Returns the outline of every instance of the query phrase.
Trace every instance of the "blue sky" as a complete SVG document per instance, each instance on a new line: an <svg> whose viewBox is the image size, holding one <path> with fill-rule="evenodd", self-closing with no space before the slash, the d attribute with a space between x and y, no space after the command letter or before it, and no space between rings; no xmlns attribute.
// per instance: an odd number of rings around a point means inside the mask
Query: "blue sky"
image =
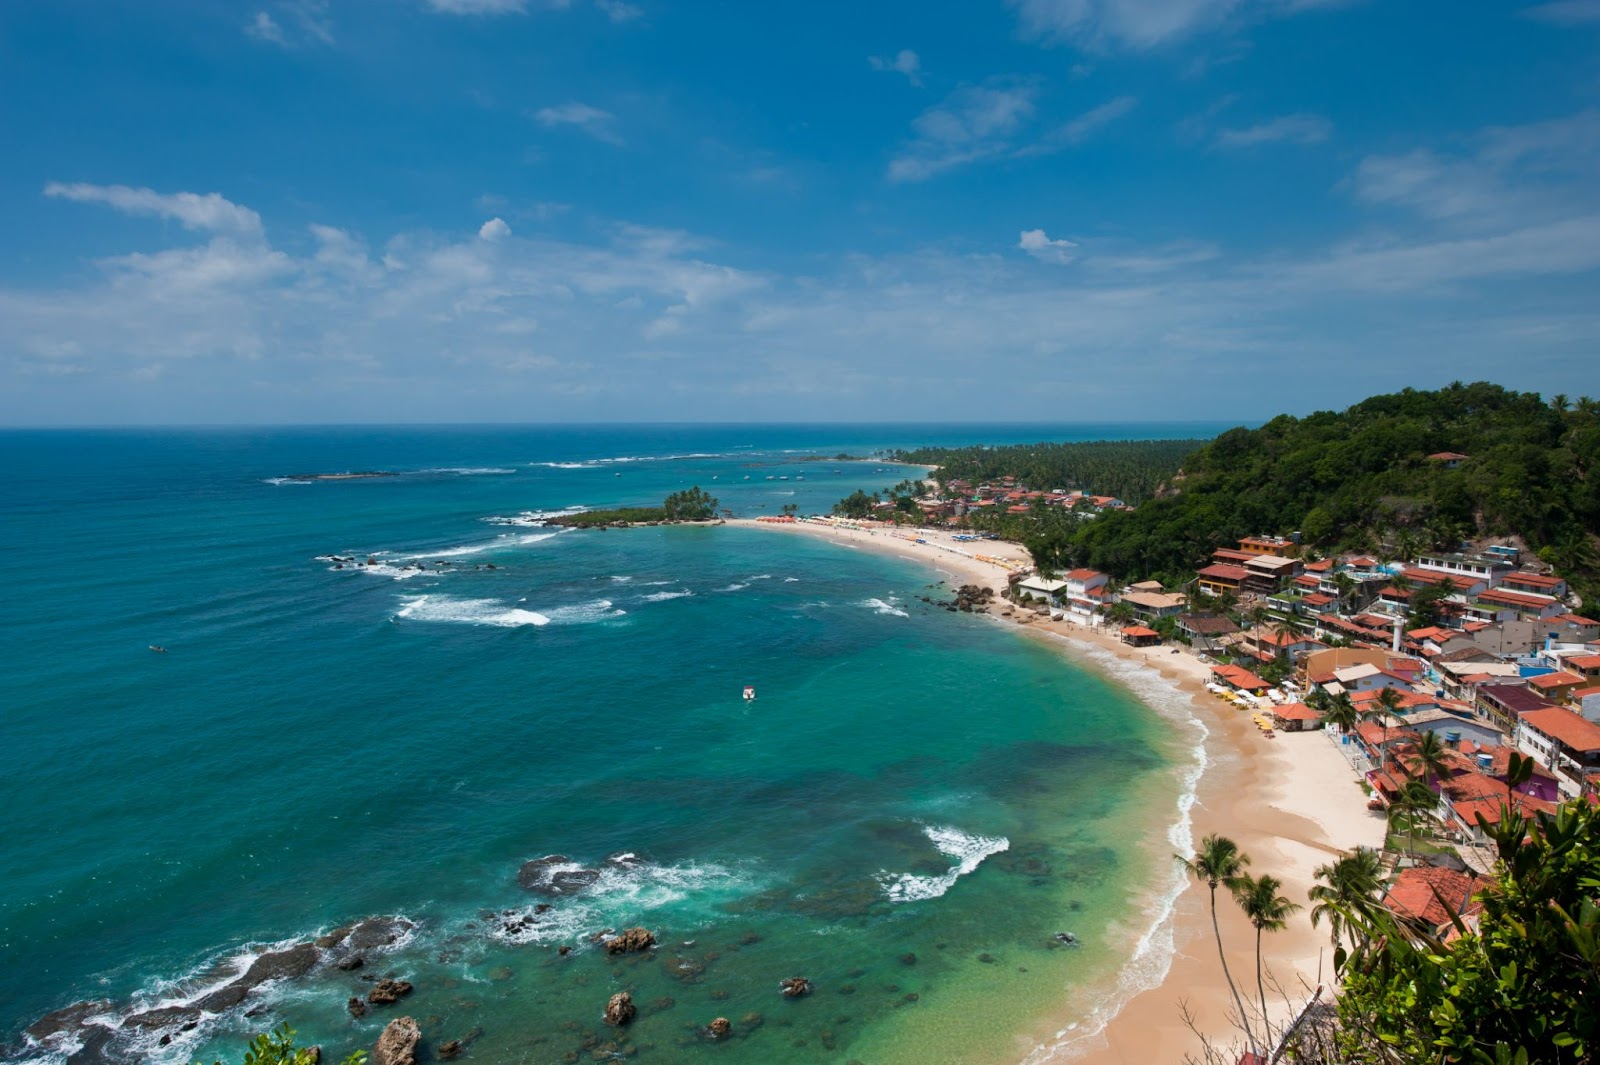
<svg viewBox="0 0 1600 1065"><path fill-rule="evenodd" d="M720 4L633 0L270 0L254 3L6 0L0 25L0 424L661 420L1092 420L1260 417L1343 405L1376 392L1483 378L1552 395L1600 393L1600 0L1459 3L1316 0L1002 0L953 4Z"/></svg>

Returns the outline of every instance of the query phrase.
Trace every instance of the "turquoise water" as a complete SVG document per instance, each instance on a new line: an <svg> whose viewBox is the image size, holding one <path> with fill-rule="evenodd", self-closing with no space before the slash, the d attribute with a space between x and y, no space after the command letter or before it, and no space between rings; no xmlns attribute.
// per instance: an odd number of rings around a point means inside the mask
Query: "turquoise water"
<svg viewBox="0 0 1600 1065"><path fill-rule="evenodd" d="M25 1046L20 1031L41 1014L81 999L108 999L102 1021L197 997L271 944L289 945L369 914L403 914L416 928L355 973L324 965L185 1030L122 1030L108 1052L155 1062L237 1053L242 1034L285 1020L333 1051L369 1045L389 1016L416 1015L429 1042L470 1036L472 1061L586 1061L613 1051L645 1061L691 1061L722 1052L699 1033L715 1015L733 1019L739 1060L973 1060L1015 1052L1010 1036L1115 964L1097 944L1148 880L1139 839L1169 781L1159 722L1128 694L991 622L925 605L935 573L805 538L723 527L558 532L537 515L569 507L656 503L668 491L699 483L740 514L822 509L857 488L879 489L917 472L883 463L800 462L801 456L914 444L1153 435L1149 426L963 428L794 426L0 433L10 584L4 620L5 831L0 847L0 1034L9 1060L63 1060L62 1047ZM549 899L518 886L521 863L558 852L601 877L577 892ZM417 985L409 999L352 1021L343 1004L389 970ZM662 938L654 954L609 958L591 936L638 923ZM598 1022L608 995L628 989L642 1012L620 1037ZM290 484L286 475L377 468L400 476ZM491 914L541 904L552 907L513 933ZM809 976L817 991L789 1002L777 980ZM1085 948L1061 949L1048 935L1069 926Z"/></svg>

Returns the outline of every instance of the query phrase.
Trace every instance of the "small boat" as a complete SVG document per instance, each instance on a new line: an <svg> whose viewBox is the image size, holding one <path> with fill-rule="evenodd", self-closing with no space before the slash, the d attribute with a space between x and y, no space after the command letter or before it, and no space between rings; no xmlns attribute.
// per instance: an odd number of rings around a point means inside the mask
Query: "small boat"
<svg viewBox="0 0 1600 1065"><path fill-rule="evenodd" d="M153 652L163 654L167 653L165 646L155 645L149 645L149 650Z"/></svg>
<svg viewBox="0 0 1600 1065"><path fill-rule="evenodd" d="M746 701L755 701L756 697L755 687L746 685L743 690L743 699Z"/></svg>

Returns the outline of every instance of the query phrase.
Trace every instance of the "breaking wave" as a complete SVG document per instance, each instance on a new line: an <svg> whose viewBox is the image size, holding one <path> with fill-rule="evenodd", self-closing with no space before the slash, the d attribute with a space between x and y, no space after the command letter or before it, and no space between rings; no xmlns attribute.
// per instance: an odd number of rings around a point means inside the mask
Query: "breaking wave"
<svg viewBox="0 0 1600 1065"><path fill-rule="evenodd" d="M895 902L919 901L937 898L945 894L961 876L971 873L989 856L1009 849L1009 840L1004 837L986 837L966 834L950 826L924 826L924 833L940 853L957 862L947 873L937 876L922 876L906 873L900 874L880 873L878 879L889 899Z"/></svg>
<svg viewBox="0 0 1600 1065"><path fill-rule="evenodd" d="M859 605L872 609L878 614L902 617L909 617L908 613L895 605L895 597L891 596L888 601L876 598L869 599Z"/></svg>
<svg viewBox="0 0 1600 1065"><path fill-rule="evenodd" d="M680 590L657 592L642 597L643 602L660 602L685 597L690 597L694 595L693 591L686 589L678 589Z"/></svg>
<svg viewBox="0 0 1600 1065"><path fill-rule="evenodd" d="M538 612L510 606L497 599L463 599L440 595L421 595L402 598L402 606L394 616L399 619L433 622L447 622L511 628L525 626L543 627L551 622L551 617Z"/></svg>

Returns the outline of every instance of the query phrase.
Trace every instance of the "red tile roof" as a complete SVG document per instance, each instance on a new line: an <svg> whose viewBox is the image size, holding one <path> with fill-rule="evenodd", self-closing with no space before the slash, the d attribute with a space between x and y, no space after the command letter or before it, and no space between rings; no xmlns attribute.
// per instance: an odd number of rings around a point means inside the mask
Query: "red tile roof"
<svg viewBox="0 0 1600 1065"><path fill-rule="evenodd" d="M1581 670L1587 671L1593 669L1600 669L1600 654L1568 657L1565 661L1565 665Z"/></svg>
<svg viewBox="0 0 1600 1065"><path fill-rule="evenodd" d="M1414 867L1403 870L1390 887L1383 903L1390 911L1402 917L1419 920L1434 928L1446 924L1451 918L1479 908L1472 896L1479 889L1475 877L1448 868Z"/></svg>
<svg viewBox="0 0 1600 1065"><path fill-rule="evenodd" d="M1502 583L1529 587L1553 589L1566 583L1561 578L1550 575L1538 574L1526 572L1515 572L1507 575Z"/></svg>
<svg viewBox="0 0 1600 1065"><path fill-rule="evenodd" d="M1600 752L1600 726L1589 721L1578 714L1563 708L1553 707L1547 709L1533 710L1519 714L1520 721L1573 750L1585 753Z"/></svg>
<svg viewBox="0 0 1600 1065"><path fill-rule="evenodd" d="M1293 702L1273 708L1272 712L1274 716L1289 720L1321 721L1321 715L1301 702Z"/></svg>
<svg viewBox="0 0 1600 1065"><path fill-rule="evenodd" d="M1497 588L1482 592L1477 597L1480 602L1516 607L1541 608L1549 606L1560 601L1548 596L1511 591Z"/></svg>
<svg viewBox="0 0 1600 1065"><path fill-rule="evenodd" d="M1586 678L1580 675L1565 671L1558 672L1531 677L1527 681L1532 687L1546 691L1552 689L1582 684Z"/></svg>
<svg viewBox="0 0 1600 1065"><path fill-rule="evenodd" d="M1122 628L1121 633L1122 637L1144 638L1159 637L1159 633L1147 627L1134 625Z"/></svg>
<svg viewBox="0 0 1600 1065"><path fill-rule="evenodd" d="M1237 688L1251 690L1269 688L1271 685L1253 673L1241 667L1230 665L1215 666L1212 671L1213 675L1222 679Z"/></svg>
<svg viewBox="0 0 1600 1065"><path fill-rule="evenodd" d="M1197 575L1203 578L1208 577L1222 580L1241 581L1249 574L1243 567L1225 564L1217 563L1205 567L1197 571Z"/></svg>

